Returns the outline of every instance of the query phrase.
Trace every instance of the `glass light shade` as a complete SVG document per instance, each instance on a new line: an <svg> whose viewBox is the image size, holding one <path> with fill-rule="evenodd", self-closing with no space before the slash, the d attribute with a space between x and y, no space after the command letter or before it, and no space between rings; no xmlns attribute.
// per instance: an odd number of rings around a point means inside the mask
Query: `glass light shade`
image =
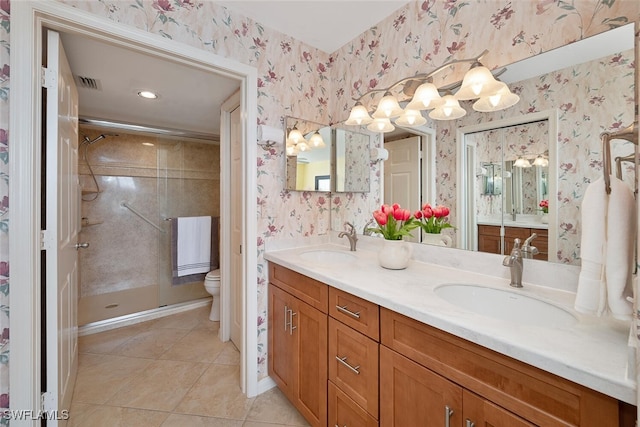
<svg viewBox="0 0 640 427"><path fill-rule="evenodd" d="M288 145L286 148L286 155L289 156L295 156L298 154L298 150L296 145Z"/></svg>
<svg viewBox="0 0 640 427"><path fill-rule="evenodd" d="M461 100L468 100L493 95L501 88L499 81L495 80L489 69L481 65L474 65L465 75L461 87L455 95L456 99Z"/></svg>
<svg viewBox="0 0 640 427"><path fill-rule="evenodd" d="M293 145L297 144L304 140L304 137L300 131L295 127L290 131L290 132L288 136L288 141L289 139Z"/></svg>
<svg viewBox="0 0 640 427"><path fill-rule="evenodd" d="M390 132L396 129L393 126L388 118L379 118L373 120L373 122L368 125L367 129L373 132Z"/></svg>
<svg viewBox="0 0 640 427"><path fill-rule="evenodd" d="M303 139L303 141L297 144L296 145L297 148L299 152L303 152L308 151L311 149L309 145Z"/></svg>
<svg viewBox="0 0 640 427"><path fill-rule="evenodd" d="M314 148L322 148L326 146L320 133L316 131L311 137L309 140L309 145Z"/></svg>
<svg viewBox="0 0 640 427"><path fill-rule="evenodd" d="M526 168L531 167L531 163L527 160L522 157L520 157L514 162L514 166L517 167Z"/></svg>
<svg viewBox="0 0 640 427"><path fill-rule="evenodd" d="M549 163L548 159L547 159L541 156L543 155L538 155L534 161L533 164L534 166L547 167Z"/></svg>
<svg viewBox="0 0 640 427"><path fill-rule="evenodd" d="M375 119L387 118L388 119L394 118L399 116L403 113L403 109L400 106L397 100L390 92L386 92L382 99L380 101L376 110L372 116Z"/></svg>
<svg viewBox="0 0 640 427"><path fill-rule="evenodd" d="M345 122L346 125L366 125L372 122L374 120L370 116L366 108L358 101L351 110L349 118Z"/></svg>
<svg viewBox="0 0 640 427"><path fill-rule="evenodd" d="M458 100L454 96L449 94L443 97L443 105L436 108L429 113L429 117L436 120L451 120L463 117L467 113L459 104Z"/></svg>
<svg viewBox="0 0 640 427"><path fill-rule="evenodd" d="M418 110L409 109L405 109L404 113L399 118L395 120L395 124L399 126L411 127L420 126L426 123L426 120Z"/></svg>
<svg viewBox="0 0 640 427"><path fill-rule="evenodd" d="M411 102L406 107L406 109L417 110L426 110L435 108L442 104L442 99L436 87L433 83L428 82L420 85L415 92Z"/></svg>
<svg viewBox="0 0 640 427"><path fill-rule="evenodd" d="M490 112L499 111L511 107L521 100L519 96L511 92L506 84L502 82L498 82L502 86L495 95L487 96L481 98L473 104L473 109L480 112Z"/></svg>

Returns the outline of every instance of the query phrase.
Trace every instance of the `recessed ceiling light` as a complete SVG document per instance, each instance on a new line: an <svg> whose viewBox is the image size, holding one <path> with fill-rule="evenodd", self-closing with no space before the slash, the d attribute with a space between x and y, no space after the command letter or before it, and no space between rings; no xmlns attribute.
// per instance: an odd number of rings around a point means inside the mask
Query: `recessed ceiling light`
<svg viewBox="0 0 640 427"><path fill-rule="evenodd" d="M147 146L154 146L154 144L149 142L143 142L142 145Z"/></svg>
<svg viewBox="0 0 640 427"><path fill-rule="evenodd" d="M148 99L157 99L158 97L159 96L155 93L150 91L143 90L138 92L138 96Z"/></svg>

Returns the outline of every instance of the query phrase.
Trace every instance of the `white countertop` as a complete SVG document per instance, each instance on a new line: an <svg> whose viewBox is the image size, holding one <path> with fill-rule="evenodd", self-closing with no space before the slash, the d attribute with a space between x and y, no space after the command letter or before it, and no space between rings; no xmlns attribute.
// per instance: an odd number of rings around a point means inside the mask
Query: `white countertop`
<svg viewBox="0 0 640 427"><path fill-rule="evenodd" d="M414 257L423 261L412 260L406 270L388 270L379 266L377 259L377 248L383 241L366 237L359 239L357 252L350 252L341 239L340 244L323 243L304 246L298 242L289 248L276 242L266 249L265 258L300 273L404 315L605 394L631 404L636 405L636 384L627 374L629 324L606 317L601 318L581 315L573 310L574 292L526 283L526 274L523 289L509 288L509 279L430 263L424 261L426 251L441 252L446 256L453 253L471 258L475 257L473 253L443 248L430 247L423 250L424 245L414 244ZM561 307L572 313L578 320L577 324L567 329L551 329L517 322L505 321L467 311L440 298L433 292L437 286L449 283L476 284L529 295ZM310 250L342 251L356 256L354 260L329 264L307 261L299 255ZM525 260L525 267L545 269L544 264ZM502 258L479 255L482 262L493 261ZM508 268L496 263L495 270L502 273Z"/></svg>

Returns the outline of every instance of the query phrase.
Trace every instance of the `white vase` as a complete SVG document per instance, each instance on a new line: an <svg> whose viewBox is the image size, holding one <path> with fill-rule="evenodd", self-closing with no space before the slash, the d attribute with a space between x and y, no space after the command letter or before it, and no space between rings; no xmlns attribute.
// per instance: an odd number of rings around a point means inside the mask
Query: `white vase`
<svg viewBox="0 0 640 427"><path fill-rule="evenodd" d="M548 213L543 213L541 217L541 223L548 224L549 220L549 218Z"/></svg>
<svg viewBox="0 0 640 427"><path fill-rule="evenodd" d="M439 246L452 247L452 239L449 235L441 233L423 233L423 241L422 243L426 244L435 245Z"/></svg>
<svg viewBox="0 0 640 427"><path fill-rule="evenodd" d="M412 246L407 242L403 240L388 240L384 239L382 247L378 255L379 264L384 268L396 270L405 269L408 265L410 261L412 253Z"/></svg>

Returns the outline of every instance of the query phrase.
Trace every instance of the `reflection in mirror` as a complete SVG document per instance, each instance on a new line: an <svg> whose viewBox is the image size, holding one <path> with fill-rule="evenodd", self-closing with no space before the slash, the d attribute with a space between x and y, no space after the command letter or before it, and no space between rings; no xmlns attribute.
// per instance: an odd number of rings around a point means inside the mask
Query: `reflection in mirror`
<svg viewBox="0 0 640 427"><path fill-rule="evenodd" d="M335 183L334 192L370 192L370 135L337 128L334 129L335 135Z"/></svg>
<svg viewBox="0 0 640 427"><path fill-rule="evenodd" d="M316 191L329 192L331 187L331 159L332 135L330 127L317 123L293 117L285 117L285 139L286 143L285 186L286 190L307 191Z"/></svg>
<svg viewBox="0 0 640 427"><path fill-rule="evenodd" d="M579 56L571 63L565 63L561 69L555 67L557 61L545 61L547 53L528 59L527 66L507 65L507 72L501 77L521 98L519 110L508 111L487 117L471 112L458 122L458 189L456 211L458 227L457 236L459 247L478 250L478 223L475 218L480 216L480 210L504 225L504 234L513 229L522 232L540 227L548 227L548 259L552 261L580 265L580 204L588 184L602 175L602 151L599 135L604 131L616 131L634 122L635 92L634 60L635 56L633 23L558 49L552 52L563 59L571 56L564 51L580 43L588 46L585 50L591 57ZM488 132L492 129L533 120L531 113L549 117L548 138L537 136L521 140L506 136L504 142L504 159L497 157L482 159L477 151L482 145L472 143L469 133ZM483 163L494 163L502 160L502 195L483 194ZM613 141L613 158L634 153L633 144L623 141ZM634 189L634 164L628 163L622 172L623 179ZM622 43L598 42L603 38L622 31ZM552 147L534 147L538 142L546 140L557 145L557 151ZM607 47L607 51L596 57L593 43ZM543 215L541 200L549 200L548 216ZM505 236L501 250L507 250L513 238ZM535 68L545 71L533 77L524 74ZM552 67L538 68L534 63L539 59ZM524 220L536 220L535 226L523 224ZM525 162L532 167L521 168L516 165ZM539 236L533 243L542 243ZM465 194L464 188L474 189ZM533 128L525 132L532 132L540 130Z"/></svg>

